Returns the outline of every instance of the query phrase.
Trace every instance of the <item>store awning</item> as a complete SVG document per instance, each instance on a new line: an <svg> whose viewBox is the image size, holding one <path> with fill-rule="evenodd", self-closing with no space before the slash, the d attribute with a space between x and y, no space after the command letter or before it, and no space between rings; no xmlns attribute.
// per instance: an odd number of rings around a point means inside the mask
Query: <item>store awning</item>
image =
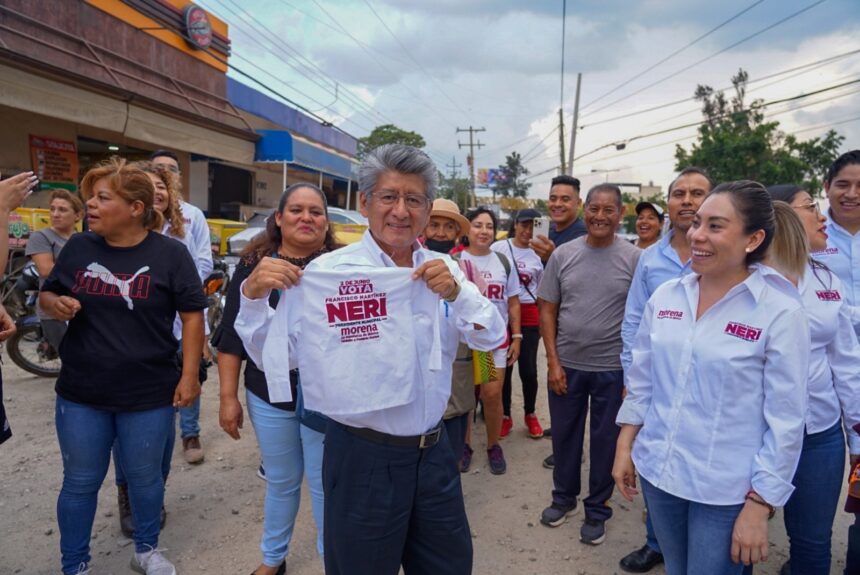
<svg viewBox="0 0 860 575"><path fill-rule="evenodd" d="M263 137L256 143L255 162L284 162L312 170L321 172L340 179L349 180L352 174L352 162L348 159L333 153L310 142L295 137L287 131L277 130L258 130L257 133Z"/></svg>
<svg viewBox="0 0 860 575"><path fill-rule="evenodd" d="M118 133L130 138L149 143L156 147L180 150L242 164L250 164L254 158L254 145L252 133L245 139L189 122L134 104L115 99L45 77L35 75L16 68L0 65L0 104L29 112Z"/></svg>

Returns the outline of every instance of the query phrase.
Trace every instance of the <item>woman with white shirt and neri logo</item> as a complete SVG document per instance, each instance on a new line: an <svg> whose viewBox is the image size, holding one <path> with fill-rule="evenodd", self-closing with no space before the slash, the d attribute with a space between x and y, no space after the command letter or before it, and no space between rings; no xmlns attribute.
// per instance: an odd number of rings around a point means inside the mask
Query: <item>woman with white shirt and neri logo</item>
<svg viewBox="0 0 860 575"><path fill-rule="evenodd" d="M538 389L537 364L537 355L540 339L538 306L535 296L544 267L540 258L529 244L533 236L534 220L543 216L536 209L522 209L513 216L508 238L494 242L491 249L509 258L513 270L517 273L521 286L521 291L519 295L520 306L521 328L523 336L519 357L517 361L518 371L522 384L524 411L524 420L530 437L538 439L543 437L543 430L535 413L536 400ZM513 366L505 371L502 395L504 417L501 426L501 437L507 436L513 427L513 421L511 417L511 403Z"/></svg>
<svg viewBox="0 0 860 575"><path fill-rule="evenodd" d="M698 210L690 231L692 273L661 285L647 303L632 350L632 365L627 374L627 395L616 420L621 427L612 475L621 494L630 501L636 493L637 471L669 575L695 573L703 575L740 574L745 566L768 559L768 519L776 507L785 505L794 488L791 483L801 452L807 401L807 376L810 352L808 321L793 285L769 267L760 265L769 249L788 254L788 247L804 241L799 232L777 226L770 196L762 185L748 180L718 185ZM794 267L804 265L806 253L794 253Z"/></svg>
<svg viewBox="0 0 860 575"><path fill-rule="evenodd" d="M495 213L485 208L476 208L465 215L471 224L468 236L468 247L460 255L460 262L466 266L466 277L481 287L484 296L494 304L510 329L510 339L506 345L493 351L497 379L481 384L480 394L487 433L487 451L491 474L502 474L506 473L506 462L499 442L503 415L502 388L506 367L511 366L518 360L522 338L519 295L521 290L518 274L504 255L490 250L498 228ZM471 460L470 429L467 434L464 458Z"/></svg>
<svg viewBox="0 0 860 575"><path fill-rule="evenodd" d="M843 425L848 431L848 443L852 465L860 453L860 436L851 428L860 422L860 350L841 281L832 271L808 254L823 251L827 246L826 219L809 193L797 185L779 185L768 187L780 220L780 215L804 231L806 241L791 251L801 251L809 257L800 269L790 269L793 254L788 255L772 250L767 261L796 285L808 317L811 337L811 350L808 378L808 406L803 446L799 464L793 480L795 490L785 507L784 520L790 543L790 567L784 567L786 573L799 574L831 573L831 531L843 483L845 460L845 440Z"/></svg>

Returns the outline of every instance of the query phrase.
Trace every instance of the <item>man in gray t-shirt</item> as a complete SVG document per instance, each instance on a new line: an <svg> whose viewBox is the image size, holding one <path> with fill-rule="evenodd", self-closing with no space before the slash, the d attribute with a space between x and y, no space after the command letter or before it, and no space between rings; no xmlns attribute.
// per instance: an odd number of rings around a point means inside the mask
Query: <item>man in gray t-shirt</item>
<svg viewBox="0 0 860 575"><path fill-rule="evenodd" d="M545 344L548 366L549 400L554 460L552 504L542 512L541 523L553 527L561 525L576 508L581 488L581 466L586 417L591 407L589 495L583 501L586 517L581 529L581 541L591 544L601 544L605 535L604 522L612 516L612 509L606 505L614 486L611 474L618 431L615 420L622 401L623 377L620 361L622 347L621 328L627 295L641 250L615 235L623 216L622 194L616 186L603 184L590 189L583 212L588 234L556 249L549 259L537 292L540 309L541 334Z"/></svg>

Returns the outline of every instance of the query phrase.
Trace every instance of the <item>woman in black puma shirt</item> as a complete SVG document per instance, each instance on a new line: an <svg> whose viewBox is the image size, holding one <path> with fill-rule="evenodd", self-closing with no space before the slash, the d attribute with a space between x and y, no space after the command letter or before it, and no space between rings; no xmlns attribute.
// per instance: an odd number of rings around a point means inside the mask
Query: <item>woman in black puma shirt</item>
<svg viewBox="0 0 860 575"><path fill-rule="evenodd" d="M133 568L143 573L176 573L157 548L164 489L161 462L175 407L188 406L199 393L197 354L186 354L182 367L176 362L177 341L171 330L177 311L183 320L183 344L193 349L202 348L204 298L201 283L189 253L182 243L153 231L161 229L162 217L153 207L154 187L147 174L116 157L88 172L81 183L82 195L87 199L89 232L71 237L43 287L39 302L45 311L57 319L69 321L69 328L59 350L63 365L57 382L56 424L64 468L63 486L57 503L63 573L86 573L90 562L89 544L99 490L106 473L115 439L127 478L132 510L135 521Z"/></svg>

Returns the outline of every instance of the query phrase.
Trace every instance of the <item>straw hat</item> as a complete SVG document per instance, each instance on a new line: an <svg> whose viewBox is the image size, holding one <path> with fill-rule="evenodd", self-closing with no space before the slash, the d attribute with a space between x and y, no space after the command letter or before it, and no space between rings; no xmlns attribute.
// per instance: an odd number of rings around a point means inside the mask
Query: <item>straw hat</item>
<svg viewBox="0 0 860 575"><path fill-rule="evenodd" d="M442 217L450 219L457 223L460 228L460 236L468 235L468 231L471 224L460 212L456 203L450 200L442 198L438 198L433 202L430 215Z"/></svg>

